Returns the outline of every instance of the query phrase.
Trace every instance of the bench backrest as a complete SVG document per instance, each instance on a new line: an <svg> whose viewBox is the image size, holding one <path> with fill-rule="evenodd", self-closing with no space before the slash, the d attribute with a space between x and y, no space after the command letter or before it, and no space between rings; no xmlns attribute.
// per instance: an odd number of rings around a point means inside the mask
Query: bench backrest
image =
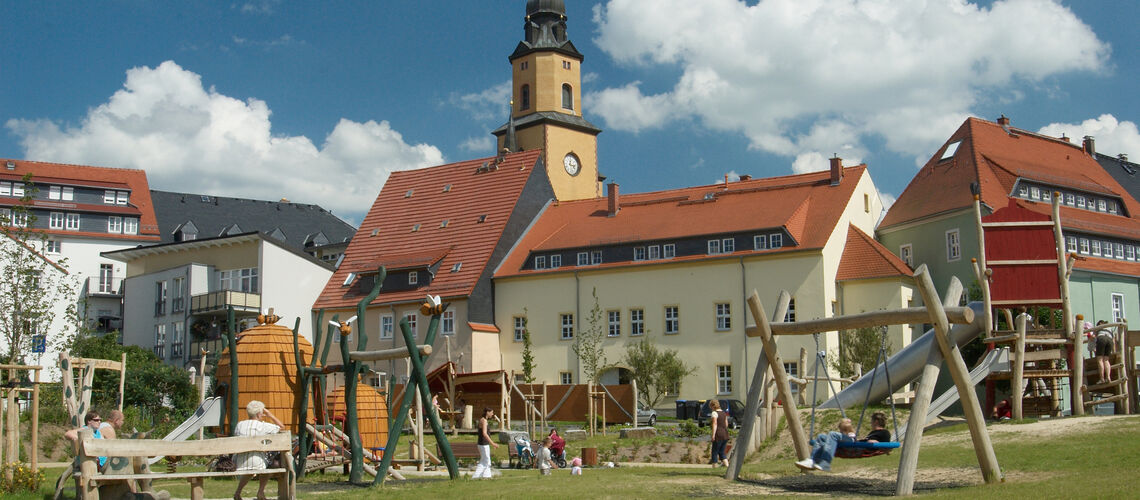
<svg viewBox="0 0 1140 500"><path fill-rule="evenodd" d="M82 438L80 450L80 455L89 457L102 456L127 457L178 456L209 456L258 451L264 452L275 451L289 451L292 447L291 434L286 432L271 435L248 437L231 437L186 441L168 441L152 439L96 439L89 434Z"/></svg>

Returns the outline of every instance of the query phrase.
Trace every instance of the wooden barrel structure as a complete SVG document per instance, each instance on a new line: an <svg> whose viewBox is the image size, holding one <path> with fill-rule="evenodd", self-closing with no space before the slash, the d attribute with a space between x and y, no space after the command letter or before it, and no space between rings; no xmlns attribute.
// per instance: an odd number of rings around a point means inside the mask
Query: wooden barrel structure
<svg viewBox="0 0 1140 500"><path fill-rule="evenodd" d="M362 382L358 382L356 392L356 401L360 434L363 448L367 450L385 447L388 439L388 429L389 417L387 404L383 396L372 386ZM332 418L345 415L347 411L344 398L345 388L343 385L334 390L329 399L329 409Z"/></svg>
<svg viewBox="0 0 1140 500"><path fill-rule="evenodd" d="M260 400L295 435L298 431L301 420L296 413L300 398L297 392L298 377L292 329L271 323L258 325L238 334L236 339L238 362L239 407L237 421L248 419L244 409L251 400ZM231 373L228 348L219 355L216 377L217 382L229 382ZM302 360L307 366L313 355L313 347L305 338L299 337L298 344ZM306 420L314 421L312 404L310 406Z"/></svg>

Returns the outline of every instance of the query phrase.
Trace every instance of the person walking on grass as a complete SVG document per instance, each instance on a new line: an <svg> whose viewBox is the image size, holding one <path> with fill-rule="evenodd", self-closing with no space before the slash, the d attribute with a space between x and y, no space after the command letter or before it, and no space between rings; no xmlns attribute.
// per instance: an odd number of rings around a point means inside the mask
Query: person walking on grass
<svg viewBox="0 0 1140 500"><path fill-rule="evenodd" d="M711 427L712 449L710 460L710 464L714 467L723 466L728 467L728 462L726 449L729 438L728 431L728 416L727 412L721 409L718 400L713 399L708 402L711 411L710 416Z"/></svg>
<svg viewBox="0 0 1140 500"><path fill-rule="evenodd" d="M538 453L537 458L538 467L540 471L541 475L550 475L553 468L558 468L556 464L553 462L551 448L553 441L550 437L545 437L542 442L542 445Z"/></svg>
<svg viewBox="0 0 1140 500"><path fill-rule="evenodd" d="M491 463L491 446L498 447L498 444L493 442L490 437L488 432L489 420L494 417L493 409L489 407L484 407L483 414L478 423L478 436L477 447L479 454L479 461L472 477L475 479L488 478L492 478Z"/></svg>

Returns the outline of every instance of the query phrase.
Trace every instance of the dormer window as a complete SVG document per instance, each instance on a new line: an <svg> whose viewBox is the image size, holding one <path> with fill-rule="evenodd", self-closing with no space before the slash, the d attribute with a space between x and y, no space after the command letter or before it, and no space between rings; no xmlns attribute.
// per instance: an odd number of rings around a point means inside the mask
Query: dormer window
<svg viewBox="0 0 1140 500"><path fill-rule="evenodd" d="M417 285L418 283L418 272L416 271L410 271L408 277L408 284L411 285Z"/></svg>

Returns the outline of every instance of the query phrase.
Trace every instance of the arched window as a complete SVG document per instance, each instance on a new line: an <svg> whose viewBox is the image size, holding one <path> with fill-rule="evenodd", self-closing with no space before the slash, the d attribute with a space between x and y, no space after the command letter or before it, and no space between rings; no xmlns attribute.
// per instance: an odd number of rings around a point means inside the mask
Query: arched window
<svg viewBox="0 0 1140 500"><path fill-rule="evenodd" d="M573 92L572 87L568 84L563 84L562 89L562 108L570 110L574 109L573 104Z"/></svg>
<svg viewBox="0 0 1140 500"><path fill-rule="evenodd" d="M520 110L526 110L530 108L530 90L529 85L522 85L520 92Z"/></svg>

